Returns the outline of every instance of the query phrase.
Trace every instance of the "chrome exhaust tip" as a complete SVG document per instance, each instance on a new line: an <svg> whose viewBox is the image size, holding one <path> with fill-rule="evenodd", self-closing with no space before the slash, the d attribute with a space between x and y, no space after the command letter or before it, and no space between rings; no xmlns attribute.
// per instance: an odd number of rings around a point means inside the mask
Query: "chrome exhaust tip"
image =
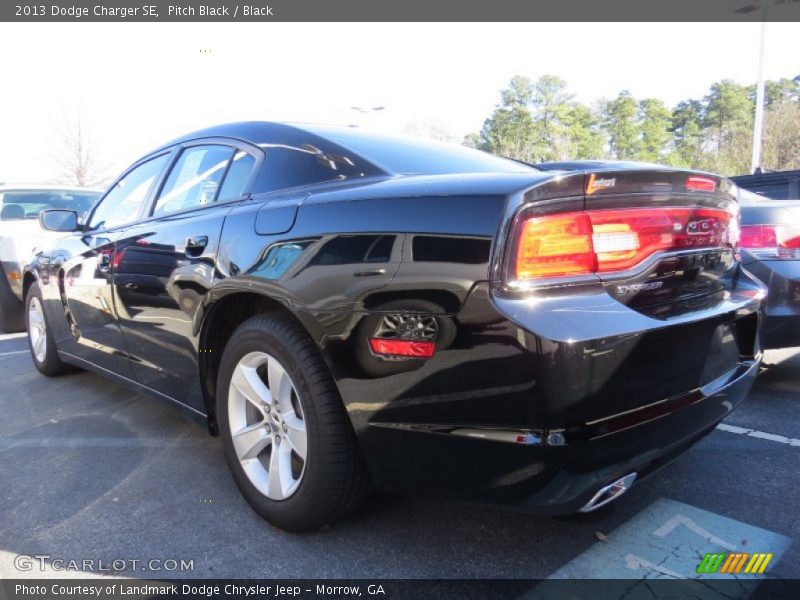
<svg viewBox="0 0 800 600"><path fill-rule="evenodd" d="M627 475L603 487L594 495L590 501L578 511L584 513L591 512L611 502L626 492L632 486L638 474L635 472Z"/></svg>

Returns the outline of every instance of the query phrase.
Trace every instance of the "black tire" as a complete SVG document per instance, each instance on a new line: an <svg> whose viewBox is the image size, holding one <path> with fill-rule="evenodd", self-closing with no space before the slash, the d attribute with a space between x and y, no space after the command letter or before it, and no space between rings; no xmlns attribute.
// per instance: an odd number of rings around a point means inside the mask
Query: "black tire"
<svg viewBox="0 0 800 600"><path fill-rule="evenodd" d="M25 306L23 302L19 300L12 290L9 283L4 269L0 268L0 327L4 333L14 333L21 332L26 330L26 323L24 313Z"/></svg>
<svg viewBox="0 0 800 600"><path fill-rule="evenodd" d="M369 490L368 474L351 425L331 375L316 346L302 327L288 315L265 314L252 317L238 327L225 347L220 365L217 389L216 413L227 462L237 486L253 509L271 524L284 530L295 532L314 531L343 518L358 508L366 498ZM291 378L301 401L307 435L307 451L305 469L298 488L289 498L274 501L259 491L247 477L234 449L228 413L229 387L234 370L241 359L250 352L264 352L278 359Z"/></svg>
<svg viewBox="0 0 800 600"><path fill-rule="evenodd" d="M384 303L372 309L375 313L363 318L357 329L354 338L356 361L363 372L370 376L377 377L382 377L415 369L421 366L428 359L420 359L386 360L376 356L372 352L369 345L369 339L379 326L384 317L383 313L397 312L406 313L421 313L435 317L437 327L436 344L437 351L444 350L451 345L456 335L456 325L451 317L443 315L444 309L440 306L430 301L421 299L402 299Z"/></svg>
<svg viewBox="0 0 800 600"><path fill-rule="evenodd" d="M44 375L49 377L53 377L74 371L76 368L63 362L58 355L57 349L46 314L43 310L44 329L46 338L46 350L44 355L44 359L40 361L36 356L31 339L29 318L30 306L34 299L37 299L43 308L44 304L40 288L37 283L33 283L30 287L25 298L25 309L24 311L26 330L28 330L28 345L31 353L31 357L37 370Z"/></svg>

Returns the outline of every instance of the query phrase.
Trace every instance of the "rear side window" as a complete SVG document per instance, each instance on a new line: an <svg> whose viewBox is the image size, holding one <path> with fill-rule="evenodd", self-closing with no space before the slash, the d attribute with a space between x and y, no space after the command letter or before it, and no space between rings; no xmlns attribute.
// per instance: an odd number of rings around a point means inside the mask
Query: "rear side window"
<svg viewBox="0 0 800 600"><path fill-rule="evenodd" d="M238 198L241 196L253 170L255 163L255 158L247 152L242 151L238 151L234 156L231 164L226 174L218 196L218 200L226 200Z"/></svg>
<svg viewBox="0 0 800 600"><path fill-rule="evenodd" d="M130 223L137 219L150 190L165 166L169 155L165 154L149 160L139 165L126 174L103 198L92 215L89 225L89 229L107 229Z"/></svg>
<svg viewBox="0 0 800 600"><path fill-rule="evenodd" d="M154 208L153 216L161 216L203 206L216 201L219 187L226 168L233 154L233 149L227 146L211 145L185 147L170 172Z"/></svg>
<svg viewBox="0 0 800 600"><path fill-rule="evenodd" d="M490 247L491 241L484 239L430 236L414 236L412 244L413 261L418 262L440 262L474 264L481 264L489 261Z"/></svg>

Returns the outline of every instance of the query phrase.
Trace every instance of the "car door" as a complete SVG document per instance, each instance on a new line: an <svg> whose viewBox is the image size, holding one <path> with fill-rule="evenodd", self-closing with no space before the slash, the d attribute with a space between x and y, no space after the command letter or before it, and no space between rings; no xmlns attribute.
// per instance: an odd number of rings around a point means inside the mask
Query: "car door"
<svg viewBox="0 0 800 600"><path fill-rule="evenodd" d="M137 381L200 412L205 412L198 374L198 346L197 315L203 298L215 281L217 251L224 220L231 207L230 202L244 197L263 152L257 149L226 140L203 140L184 145L177 154L160 190L155 196L146 218L127 230L117 241L114 268L114 285L121 328L133 360L134 377Z"/></svg>
<svg viewBox="0 0 800 600"><path fill-rule="evenodd" d="M63 350L130 379L132 375L128 359L129 355L117 320L113 290L113 267L115 259L115 244L125 233L126 228L139 219L168 163L170 155L168 151L137 163L116 181L91 212L84 230L61 241L63 261L54 269L67 323L74 343L67 343Z"/></svg>

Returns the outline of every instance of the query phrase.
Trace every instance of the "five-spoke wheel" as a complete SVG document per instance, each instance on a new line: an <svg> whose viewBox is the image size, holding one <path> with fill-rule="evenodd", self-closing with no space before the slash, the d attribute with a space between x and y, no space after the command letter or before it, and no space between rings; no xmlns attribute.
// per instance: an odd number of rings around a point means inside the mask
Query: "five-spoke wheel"
<svg viewBox="0 0 800 600"><path fill-rule="evenodd" d="M302 326L288 314L262 314L251 318L238 325L225 346L218 370L216 416L228 464L239 488L246 499L259 514L278 527L293 531L313 530L342 518L360 505L368 489L367 472L348 418L334 381L316 345Z"/></svg>
<svg viewBox="0 0 800 600"><path fill-rule="evenodd" d="M257 351L246 354L235 367L229 388L228 413L233 443L237 457L249 479L260 492L272 500L282 500L292 495L297 489L303 477L307 452L307 436L301 400L290 377L278 359L264 352Z"/></svg>

